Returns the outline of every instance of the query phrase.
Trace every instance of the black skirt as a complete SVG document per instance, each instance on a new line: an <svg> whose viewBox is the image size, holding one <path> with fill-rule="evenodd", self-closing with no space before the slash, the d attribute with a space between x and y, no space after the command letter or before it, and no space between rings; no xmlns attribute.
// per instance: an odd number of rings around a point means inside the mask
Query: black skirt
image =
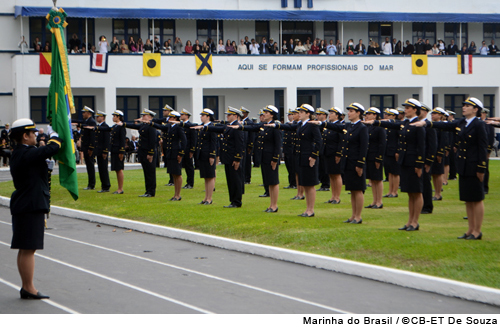
<svg viewBox="0 0 500 327"><path fill-rule="evenodd" d="M318 164L317 163L312 167L308 166L310 165L304 166L299 165L295 168L297 168L298 177L298 181L300 186L314 186L320 183L319 182Z"/></svg>
<svg viewBox="0 0 500 327"><path fill-rule="evenodd" d="M384 166L388 174L389 173L395 175L400 175L401 173L401 168L395 157L396 156L385 156L384 161Z"/></svg>
<svg viewBox="0 0 500 327"><path fill-rule="evenodd" d="M177 159L167 159L166 163L167 167L167 173L170 174L177 175L181 175L182 173L181 169L182 167L182 162L180 163L178 163Z"/></svg>
<svg viewBox="0 0 500 327"><path fill-rule="evenodd" d="M414 166L401 166L401 172L400 179L401 191L407 193L423 193L423 170L420 179L416 174Z"/></svg>
<svg viewBox="0 0 500 327"><path fill-rule="evenodd" d="M115 171L124 170L124 162L125 154L123 154L123 158L124 159L120 160L118 152L117 154L112 153L111 156L111 171Z"/></svg>
<svg viewBox="0 0 500 327"><path fill-rule="evenodd" d="M214 160L214 164L212 165L211 166L209 160L198 160L198 168L200 172L200 178L215 178L216 176L216 168L215 157Z"/></svg>
<svg viewBox="0 0 500 327"><path fill-rule="evenodd" d="M262 164L261 167L263 182L263 184L268 186L271 185L278 185L279 183L279 165L276 165L276 169L274 171L272 168L271 164Z"/></svg>
<svg viewBox="0 0 500 327"><path fill-rule="evenodd" d="M344 170L343 181L345 186L345 190L350 191L363 191L363 194L366 189L366 166L363 170L362 176L359 176L355 169L357 167L346 167L345 172Z"/></svg>
<svg viewBox="0 0 500 327"><path fill-rule="evenodd" d="M444 174L444 164L445 160L442 159L440 164L436 159L433 163L431 167L431 174L433 175L437 175Z"/></svg>
<svg viewBox="0 0 500 327"><path fill-rule="evenodd" d="M328 174L332 175L337 174L341 174L343 173L341 165L342 161L342 158L337 165L336 161L335 163L335 156L330 156L332 157L326 157L327 171Z"/></svg>
<svg viewBox="0 0 500 327"><path fill-rule="evenodd" d="M15 215L12 216L12 224L13 234L11 246L12 249L38 250L43 249L44 241L45 217L45 213L41 212L34 213L31 213Z"/></svg>
<svg viewBox="0 0 500 327"><path fill-rule="evenodd" d="M484 189L484 183L480 182L477 176L463 176L459 175L459 193L461 201L471 202L475 202L484 200L485 196Z"/></svg>
<svg viewBox="0 0 500 327"><path fill-rule="evenodd" d="M445 155L444 160L444 164L445 166L449 166L450 164L450 155L455 155L451 153L453 152L449 152L449 155ZM451 151L453 151L452 149Z"/></svg>
<svg viewBox="0 0 500 327"><path fill-rule="evenodd" d="M366 173L366 178L371 180L378 181L382 181L383 179L383 162L380 162L379 168L377 170L375 163L378 161L373 161L369 160L371 161L367 161L366 168L367 172Z"/></svg>

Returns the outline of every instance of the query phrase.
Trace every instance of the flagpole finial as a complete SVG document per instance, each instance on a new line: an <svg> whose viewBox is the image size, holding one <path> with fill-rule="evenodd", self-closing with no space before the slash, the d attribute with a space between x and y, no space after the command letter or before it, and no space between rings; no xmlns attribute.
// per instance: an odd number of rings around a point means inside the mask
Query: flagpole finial
<svg viewBox="0 0 500 327"><path fill-rule="evenodd" d="M52 0L53 4L54 4L53 9L56 10L57 10L57 5L56 7L57 0Z"/></svg>

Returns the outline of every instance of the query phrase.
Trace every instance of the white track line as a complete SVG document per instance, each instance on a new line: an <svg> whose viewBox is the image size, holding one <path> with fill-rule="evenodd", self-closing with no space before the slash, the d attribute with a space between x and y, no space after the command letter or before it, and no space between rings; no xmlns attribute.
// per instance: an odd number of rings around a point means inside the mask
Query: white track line
<svg viewBox="0 0 500 327"><path fill-rule="evenodd" d="M59 309L68 313L75 314L79 314L79 312L57 303L51 300L47 299L40 300ZM0 277L0 282L14 289L19 290L20 288L19 286L11 283L1 278Z"/></svg>
<svg viewBox="0 0 500 327"><path fill-rule="evenodd" d="M147 290L125 282L123 282L114 278L106 276L102 274L97 273L78 266L74 265L43 255L37 253L34 255L56 263L84 272L118 284L147 294L170 302L183 306L202 313L213 314L213 312L173 299L151 291ZM11 245L1 241L0 240L0 244L9 246Z"/></svg>

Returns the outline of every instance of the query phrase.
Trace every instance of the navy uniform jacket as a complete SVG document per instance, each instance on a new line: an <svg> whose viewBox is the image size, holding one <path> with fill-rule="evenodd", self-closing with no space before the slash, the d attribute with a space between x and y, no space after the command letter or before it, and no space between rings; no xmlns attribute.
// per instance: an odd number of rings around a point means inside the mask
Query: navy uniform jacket
<svg viewBox="0 0 500 327"><path fill-rule="evenodd" d="M436 156L444 158L445 154L445 151L448 150L447 147L449 144L449 133L438 129L437 130L435 129L436 132L437 142ZM433 129L429 129L425 131L428 132L432 130Z"/></svg>
<svg viewBox="0 0 500 327"><path fill-rule="evenodd" d="M252 150L254 146L255 137L256 137L255 133L252 131L248 131L244 134L246 134L245 144L246 144L247 153L251 153ZM248 117L243 120L242 121L242 125L246 126L250 126L254 125L253 121L249 118Z"/></svg>
<svg viewBox="0 0 500 327"><path fill-rule="evenodd" d="M319 152L322 145L322 139L320 130L317 125L313 124L305 123L300 122L294 125L285 124L281 124L277 121L275 126L279 129L291 131L296 131L296 138L295 143L296 153L299 157L299 166L309 166L309 159L310 157L317 160L319 156Z"/></svg>
<svg viewBox="0 0 500 327"><path fill-rule="evenodd" d="M111 153L114 154L121 154L119 153L125 154L126 129L123 126L115 125L111 127Z"/></svg>
<svg viewBox="0 0 500 327"><path fill-rule="evenodd" d="M255 168L260 166L262 162L262 158L263 142L265 132L264 131L264 127L260 127L258 131L256 133L256 137L254 143L254 164Z"/></svg>
<svg viewBox="0 0 500 327"><path fill-rule="evenodd" d="M436 130L434 130L430 128L428 128L425 133L426 139L425 148L426 152L425 157L425 165L432 166L433 162L434 163L437 152L438 141L437 138Z"/></svg>
<svg viewBox="0 0 500 327"><path fill-rule="evenodd" d="M488 147L487 150L490 154L493 149L493 145L495 140L495 129L493 125L486 125L485 123L485 126L487 134Z"/></svg>
<svg viewBox="0 0 500 327"><path fill-rule="evenodd" d="M340 133L344 134L345 143L344 144L343 154L346 159L343 163L347 167L355 167L364 168L366 161L369 139L368 128L359 120L356 124L348 123L344 124L330 123L326 123L327 128Z"/></svg>
<svg viewBox="0 0 500 327"><path fill-rule="evenodd" d="M11 214L14 215L35 212L49 212L50 206L50 197L48 181L48 168L45 160L50 157L54 156L59 151L62 141L59 137L52 137L45 146L38 148L34 146L28 146L21 144L16 145L12 153L10 161L10 171L12 176L15 189L11 197L10 206Z"/></svg>
<svg viewBox="0 0 500 327"><path fill-rule="evenodd" d="M164 154L166 159L173 159L177 160L177 156L184 156L187 144L187 140L186 135L182 126L178 123L174 124L162 125L151 123L151 125L155 128L163 131L163 135L164 139L163 142Z"/></svg>
<svg viewBox="0 0 500 327"><path fill-rule="evenodd" d="M385 128L386 132L386 150L385 155L387 156L394 157L399 147L399 130L389 129L390 128ZM395 122L394 120L390 120L390 122Z"/></svg>
<svg viewBox="0 0 500 327"><path fill-rule="evenodd" d="M291 156L293 155L295 150L294 151L296 133L292 131L284 131L283 134L283 154L286 156ZM296 122L287 122L286 124L293 125L291 124L296 124Z"/></svg>
<svg viewBox="0 0 500 327"><path fill-rule="evenodd" d="M216 158L217 140L217 134L208 132L203 130L198 130L197 141L195 156L196 160L207 160L210 158ZM212 121L207 125L213 126Z"/></svg>
<svg viewBox="0 0 500 327"><path fill-rule="evenodd" d="M343 146L344 144L344 139L343 134L337 133L327 128L325 128L323 132L323 139L325 147L325 156L328 157L334 157L332 156L342 157ZM336 122L333 122L333 124L337 124L341 123L337 120Z"/></svg>
<svg viewBox="0 0 500 327"><path fill-rule="evenodd" d="M381 127L370 125L372 126L368 126L369 138L369 144L367 156L367 160L373 161L377 161L382 163L385 155L387 139L386 130Z"/></svg>
<svg viewBox="0 0 500 327"><path fill-rule="evenodd" d="M264 164L270 164L271 162L275 162L280 163L281 152L282 146L282 135L280 131L272 127L267 127L262 124L255 124L251 125L242 126L242 130L245 131L259 132L260 139L259 150L262 151L262 155L261 162Z"/></svg>
<svg viewBox="0 0 500 327"><path fill-rule="evenodd" d="M427 126L440 129L454 132L457 137L457 143L458 147L457 156L457 172L463 176L476 176L476 173L485 173L487 161L487 149L488 145L487 140L487 135L485 127L485 123L476 116L466 128L466 119L464 118L450 122L427 122Z"/></svg>
<svg viewBox="0 0 500 327"><path fill-rule="evenodd" d="M222 163L231 165L234 162L240 162L243 157L245 149L244 138L244 134L242 131L238 130L225 126L207 126L202 130L210 132L222 133L222 138L220 158ZM235 120L232 125L239 123Z"/></svg>
<svg viewBox="0 0 500 327"><path fill-rule="evenodd" d="M94 151L96 156L102 155L103 153L107 154L110 150L110 129L108 125L104 122L102 124L96 127L95 134L95 142Z"/></svg>
<svg viewBox="0 0 500 327"><path fill-rule="evenodd" d="M399 142L400 146L398 150L399 158L398 163L408 167L423 168L425 156L425 129L421 127L410 126L410 120L403 120L405 121L390 123L392 122L380 121L375 121L374 125L393 129L400 130L400 137ZM416 122L418 121L418 117L411 121Z"/></svg>
<svg viewBox="0 0 500 327"><path fill-rule="evenodd" d="M95 131L96 130L83 128L83 126L96 126L96 122L93 117L91 117L84 121L73 121L77 123L78 123L80 128L82 128L81 137L81 149L84 153L88 150L94 150L95 142Z"/></svg>
<svg viewBox="0 0 500 327"><path fill-rule="evenodd" d="M127 128L139 130L139 139L137 152L140 157L144 158L148 155L155 155L157 146L157 136L156 129L148 124L142 123L143 124L125 123L122 125Z"/></svg>

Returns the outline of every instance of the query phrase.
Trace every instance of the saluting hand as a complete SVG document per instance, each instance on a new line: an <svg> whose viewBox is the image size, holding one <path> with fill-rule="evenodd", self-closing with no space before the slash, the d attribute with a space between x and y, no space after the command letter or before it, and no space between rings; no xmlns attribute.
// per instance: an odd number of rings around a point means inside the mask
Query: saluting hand
<svg viewBox="0 0 500 327"><path fill-rule="evenodd" d="M415 168L415 172L419 178L422 176L422 168Z"/></svg>
<svg viewBox="0 0 500 327"><path fill-rule="evenodd" d="M267 127L271 127L275 128L276 126L276 124L274 123L270 123L269 124L265 124L263 125Z"/></svg>
<svg viewBox="0 0 500 327"><path fill-rule="evenodd" d="M424 120L416 122L410 124L410 126L423 127L426 125L426 121Z"/></svg>
<svg viewBox="0 0 500 327"><path fill-rule="evenodd" d="M190 127L190 129L199 130L203 128L205 126L201 125L196 125L198 126L194 126Z"/></svg>
<svg viewBox="0 0 500 327"><path fill-rule="evenodd" d="M323 122L320 121L317 121L309 120L307 123L318 125L319 125Z"/></svg>
<svg viewBox="0 0 500 327"><path fill-rule="evenodd" d="M374 121L375 120L366 120L364 121L361 122L367 125L373 125Z"/></svg>

